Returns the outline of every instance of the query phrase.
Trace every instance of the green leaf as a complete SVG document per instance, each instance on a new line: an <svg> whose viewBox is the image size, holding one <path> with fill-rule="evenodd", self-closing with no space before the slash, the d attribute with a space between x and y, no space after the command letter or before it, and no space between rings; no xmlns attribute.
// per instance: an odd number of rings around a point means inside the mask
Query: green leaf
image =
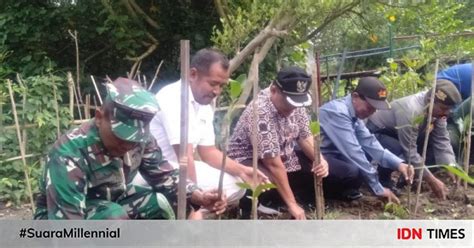
<svg viewBox="0 0 474 248"><path fill-rule="evenodd" d="M446 169L447 171L452 173L459 177L470 184L474 184L474 178L470 177L464 170L457 166L443 165L442 164L442 168Z"/></svg>
<svg viewBox="0 0 474 248"><path fill-rule="evenodd" d="M252 190L252 188L250 184L243 182L238 182L236 183L239 188L248 190Z"/></svg>
<svg viewBox="0 0 474 248"><path fill-rule="evenodd" d="M272 183L267 183L265 184L261 184L256 187L255 191L253 191L252 196L254 198L258 198L258 197L262 192L263 190L267 190L271 189L276 188L276 187L277 186Z"/></svg>
<svg viewBox="0 0 474 248"><path fill-rule="evenodd" d="M232 100L234 100L238 98L242 91L242 89L241 85L238 81L232 80L230 82L230 96Z"/></svg>
<svg viewBox="0 0 474 248"><path fill-rule="evenodd" d="M313 135L317 135L320 134L320 123L317 121L311 121L310 124L310 130Z"/></svg>

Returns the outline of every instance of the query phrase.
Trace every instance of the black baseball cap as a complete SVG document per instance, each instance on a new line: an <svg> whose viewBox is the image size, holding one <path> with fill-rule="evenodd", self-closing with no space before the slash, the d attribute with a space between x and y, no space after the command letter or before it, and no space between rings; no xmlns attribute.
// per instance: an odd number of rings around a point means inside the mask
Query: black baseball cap
<svg viewBox="0 0 474 248"><path fill-rule="evenodd" d="M454 84L450 81L442 79L438 79L436 83L435 94L435 101L438 102L442 103L448 106L454 106L458 104L462 101L462 98L459 92Z"/></svg>
<svg viewBox="0 0 474 248"><path fill-rule="evenodd" d="M305 107L311 105L312 100L310 95L308 92L311 85L311 77L301 68L294 66L282 68L278 73L276 79L274 82L277 87L279 87L283 94L285 94L287 100L292 106L297 107Z"/></svg>
<svg viewBox="0 0 474 248"><path fill-rule="evenodd" d="M387 100L387 92L386 88L382 82L378 78L374 77L363 77L359 79L359 82L354 92L356 92L360 95L364 96L366 101L373 107L376 109L385 110L390 109L391 107Z"/></svg>

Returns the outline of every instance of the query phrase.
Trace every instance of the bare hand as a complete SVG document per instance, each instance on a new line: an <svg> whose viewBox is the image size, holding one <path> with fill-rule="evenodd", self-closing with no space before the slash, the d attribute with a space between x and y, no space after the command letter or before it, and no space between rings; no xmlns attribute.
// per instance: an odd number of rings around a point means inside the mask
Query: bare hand
<svg viewBox="0 0 474 248"><path fill-rule="evenodd" d="M444 183L438 179L436 178L434 178L429 181L428 182L428 183L430 187L433 192L439 199L446 200L446 195L447 197L448 190Z"/></svg>
<svg viewBox="0 0 474 248"><path fill-rule="evenodd" d="M320 177L327 177L329 173L328 166L328 164L326 160L321 156L320 164L313 167L311 171L317 176Z"/></svg>
<svg viewBox="0 0 474 248"><path fill-rule="evenodd" d="M199 204L205 208L217 214L218 215L222 214L226 210L227 204L227 197L223 193L221 199L218 198L218 194L217 189L212 189L214 190L209 190L202 192L202 199L200 203L197 204Z"/></svg>
<svg viewBox="0 0 474 248"><path fill-rule="evenodd" d="M388 201L389 202L393 202L397 204L400 204L400 200L397 197L390 189L384 188L382 195L378 196L381 198Z"/></svg>
<svg viewBox="0 0 474 248"><path fill-rule="evenodd" d="M263 173L259 170L257 168L257 182L254 182L253 179L253 169L254 168L245 166L244 168L245 168L239 176L243 181L249 184L253 187L259 184L271 183L268 177Z"/></svg>
<svg viewBox="0 0 474 248"><path fill-rule="evenodd" d="M404 178L409 185L410 185L413 183L414 175L414 167L410 165L403 163L402 162L399 166L398 170L401 172L404 177Z"/></svg>
<svg viewBox="0 0 474 248"><path fill-rule="evenodd" d="M305 211L297 204L295 203L288 206L288 209L291 215L297 220L306 220Z"/></svg>

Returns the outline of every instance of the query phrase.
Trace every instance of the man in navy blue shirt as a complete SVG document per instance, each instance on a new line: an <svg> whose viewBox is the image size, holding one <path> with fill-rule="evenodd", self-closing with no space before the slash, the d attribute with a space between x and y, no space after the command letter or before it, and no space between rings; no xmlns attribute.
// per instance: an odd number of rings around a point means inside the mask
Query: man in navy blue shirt
<svg viewBox="0 0 474 248"><path fill-rule="evenodd" d="M333 100L323 105L320 110L320 121L322 132L321 150L329 165L329 176L324 179L325 196L353 200L363 196L357 191L364 180L367 183L374 194L389 201L400 202L395 194L389 189L382 186L378 178L376 169L372 163L376 163L380 166L401 172L405 179L411 182L413 178L413 168L402 162L400 158L383 148L374 136L366 127L363 121L371 115L378 109L389 109L390 105L386 102L387 92L385 87L376 77L365 77L360 79L358 85L353 93L343 98Z"/></svg>

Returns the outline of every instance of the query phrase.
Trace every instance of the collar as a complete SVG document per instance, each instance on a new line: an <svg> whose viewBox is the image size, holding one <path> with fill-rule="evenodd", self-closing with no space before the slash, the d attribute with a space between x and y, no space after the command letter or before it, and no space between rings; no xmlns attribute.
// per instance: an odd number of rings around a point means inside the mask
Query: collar
<svg viewBox="0 0 474 248"><path fill-rule="evenodd" d="M350 116L352 120L356 120L358 119L356 115L354 107L352 103L352 97L350 93L349 95L345 96L343 101L347 108Z"/></svg>

